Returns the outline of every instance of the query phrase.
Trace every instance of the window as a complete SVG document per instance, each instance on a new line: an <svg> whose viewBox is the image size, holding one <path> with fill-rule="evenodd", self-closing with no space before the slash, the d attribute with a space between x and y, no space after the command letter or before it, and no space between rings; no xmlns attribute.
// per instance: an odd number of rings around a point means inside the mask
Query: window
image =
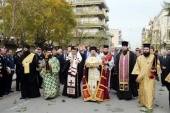
<svg viewBox="0 0 170 113"><path fill-rule="evenodd" d="M121 45L122 41L119 41L119 45Z"/></svg>
<svg viewBox="0 0 170 113"><path fill-rule="evenodd" d="M83 12L83 8L76 8L76 12L79 13Z"/></svg>
<svg viewBox="0 0 170 113"><path fill-rule="evenodd" d="M170 16L167 16L167 23L170 24Z"/></svg>
<svg viewBox="0 0 170 113"><path fill-rule="evenodd" d="M167 39L170 40L170 29L168 29L167 32Z"/></svg>

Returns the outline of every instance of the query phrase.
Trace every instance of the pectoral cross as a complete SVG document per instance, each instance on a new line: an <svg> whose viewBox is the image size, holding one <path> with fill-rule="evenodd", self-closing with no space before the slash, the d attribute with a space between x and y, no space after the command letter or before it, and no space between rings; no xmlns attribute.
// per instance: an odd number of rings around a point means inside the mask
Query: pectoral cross
<svg viewBox="0 0 170 113"><path fill-rule="evenodd" d="M74 81L73 83L71 79L70 82L69 82L72 87L72 84L74 84Z"/></svg>

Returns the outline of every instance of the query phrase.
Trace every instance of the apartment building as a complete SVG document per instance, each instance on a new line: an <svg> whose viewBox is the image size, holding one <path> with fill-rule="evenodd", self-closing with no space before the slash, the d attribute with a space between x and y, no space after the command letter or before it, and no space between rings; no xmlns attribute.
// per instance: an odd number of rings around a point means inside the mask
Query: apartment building
<svg viewBox="0 0 170 113"><path fill-rule="evenodd" d="M144 33L147 34L148 32L151 38L151 42L152 46L156 49L159 49L160 51L164 49L170 49L170 16L168 16L168 12L166 10L162 9L157 16L154 17L154 19L149 21L149 28L145 30L148 31Z"/></svg>
<svg viewBox="0 0 170 113"><path fill-rule="evenodd" d="M112 35L111 40L111 45L113 45L115 47L119 47L120 46L122 41L122 37L121 30L117 29L109 29L109 33Z"/></svg>
<svg viewBox="0 0 170 113"><path fill-rule="evenodd" d="M109 18L107 14L109 11L109 9L105 1L106 0L65 0L70 3L73 8L73 9L77 16L77 26L75 30L73 31L74 37L74 38L78 39L76 41L76 43L81 43L86 44L86 45L90 43L95 44L101 42L101 44L107 41L108 43L108 37L107 32L109 28L107 23L109 20Z"/></svg>

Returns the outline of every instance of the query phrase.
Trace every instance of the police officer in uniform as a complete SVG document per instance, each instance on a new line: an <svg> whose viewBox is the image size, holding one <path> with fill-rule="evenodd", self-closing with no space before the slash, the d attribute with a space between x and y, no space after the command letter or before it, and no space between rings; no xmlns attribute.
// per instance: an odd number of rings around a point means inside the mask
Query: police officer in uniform
<svg viewBox="0 0 170 113"><path fill-rule="evenodd" d="M16 55L14 57L14 61L16 65L16 91L20 91L21 89L21 77L23 76L23 72L24 68L23 69L22 62L23 59L22 54L23 56L22 48L18 48L16 51Z"/></svg>
<svg viewBox="0 0 170 113"><path fill-rule="evenodd" d="M1 72L2 70L2 94L4 95L8 95L7 86L7 62L6 53L6 49L2 47L1 50L1 55L2 67Z"/></svg>
<svg viewBox="0 0 170 113"><path fill-rule="evenodd" d="M6 86L7 84L6 88L7 86L7 93L8 93L15 92L11 90L12 80L14 72L14 68L15 68L14 64L14 60L12 54L12 50L8 49L7 49L6 53L7 61L7 81Z"/></svg>

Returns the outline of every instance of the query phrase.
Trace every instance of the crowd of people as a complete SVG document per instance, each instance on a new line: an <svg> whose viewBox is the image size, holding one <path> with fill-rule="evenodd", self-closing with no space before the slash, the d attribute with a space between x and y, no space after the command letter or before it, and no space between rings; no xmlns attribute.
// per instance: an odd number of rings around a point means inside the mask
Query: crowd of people
<svg viewBox="0 0 170 113"><path fill-rule="evenodd" d="M170 105L170 81L168 81L169 74L170 70L170 53L168 49L168 51L164 50L162 56L159 55L157 50L151 52L150 43L144 43L142 49L136 48L136 50L134 51L129 50L127 41L122 41L122 47L119 51L113 47L109 47L108 45L98 48L94 46L89 46L85 47L82 45L78 46L71 46L63 49L55 47L49 47L43 50L41 47L37 47L34 52L30 51L30 45L25 45L21 48L17 48L13 56L12 50L2 47L0 49L0 97L7 95L12 92L14 92L11 87L14 73L16 73L16 90L21 92L21 99L41 97L40 90L43 87L43 95L45 99L52 99L60 95L60 84L64 85L62 95L71 98L77 98L82 95L84 101L105 101L110 99L109 94L109 90L114 90L117 92L117 96L119 100L130 100L133 98L139 97L139 102L147 108L148 112L152 112L154 105L155 79L159 80L157 75L161 75L162 86L166 86L169 92L169 107Z"/></svg>

